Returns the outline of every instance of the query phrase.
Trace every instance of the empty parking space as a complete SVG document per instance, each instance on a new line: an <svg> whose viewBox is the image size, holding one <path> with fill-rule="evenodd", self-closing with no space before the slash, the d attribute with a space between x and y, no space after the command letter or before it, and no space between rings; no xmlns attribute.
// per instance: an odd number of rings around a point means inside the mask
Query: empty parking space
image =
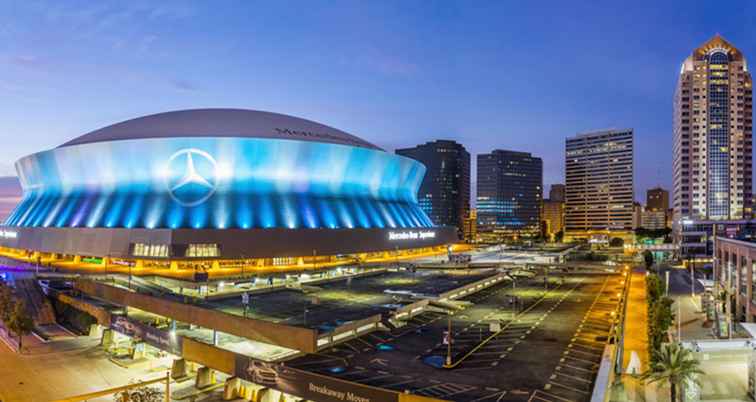
<svg viewBox="0 0 756 402"><path fill-rule="evenodd" d="M387 331L375 332L329 349L320 354L297 358L287 364L362 383L442 399L457 401L520 401L537 400L575 402L588 400L603 349L609 337L618 303L617 292L622 278L618 275L567 275L548 278L545 287L543 277L519 280L515 288L508 282L485 289L464 299L465 308L461 310L436 308L412 318L403 326ZM444 368L448 347L443 341L451 322L453 368Z"/></svg>

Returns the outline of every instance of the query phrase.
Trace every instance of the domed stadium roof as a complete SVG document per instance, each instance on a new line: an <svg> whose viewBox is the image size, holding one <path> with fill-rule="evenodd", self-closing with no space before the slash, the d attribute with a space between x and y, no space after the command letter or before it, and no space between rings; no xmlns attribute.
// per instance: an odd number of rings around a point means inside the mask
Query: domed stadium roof
<svg viewBox="0 0 756 402"><path fill-rule="evenodd" d="M137 118L118 123L90 132L65 143L59 147L64 147L91 143L139 139L177 137L235 137L283 139L339 144L379 150L382 149L360 138L328 126L308 120L282 114L260 111L240 109L193 109L160 113Z"/></svg>

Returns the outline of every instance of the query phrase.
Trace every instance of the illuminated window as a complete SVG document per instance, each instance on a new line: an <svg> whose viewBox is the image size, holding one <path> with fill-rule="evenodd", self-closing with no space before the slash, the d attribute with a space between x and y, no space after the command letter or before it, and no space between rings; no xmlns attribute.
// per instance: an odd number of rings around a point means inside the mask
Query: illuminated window
<svg viewBox="0 0 756 402"><path fill-rule="evenodd" d="M288 265L292 265L296 263L296 259L293 257L276 257L274 258L273 259L273 265L275 266Z"/></svg>
<svg viewBox="0 0 756 402"><path fill-rule="evenodd" d="M138 257L155 257L164 258L169 256L168 246L164 244L133 243L133 248L132 255Z"/></svg>
<svg viewBox="0 0 756 402"><path fill-rule="evenodd" d="M189 244L186 253L186 257L220 257L220 252L219 248L217 244Z"/></svg>

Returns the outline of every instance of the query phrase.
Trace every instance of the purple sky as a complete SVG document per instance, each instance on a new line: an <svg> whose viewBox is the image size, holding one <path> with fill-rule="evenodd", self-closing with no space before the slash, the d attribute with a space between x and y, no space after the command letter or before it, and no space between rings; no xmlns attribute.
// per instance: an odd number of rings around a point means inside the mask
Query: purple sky
<svg viewBox="0 0 756 402"><path fill-rule="evenodd" d="M12 163L21 156L58 145L81 134L126 119L169 110L206 107L231 107L273 111L308 118L349 132L390 150L440 138L461 141L473 155L497 148L528 151L543 158L545 185L563 181L564 138L579 132L608 128L634 127L636 135L636 197L643 201L646 188L670 184L672 96L681 61L697 46L718 32L741 49L750 60L756 59L756 1L637 1L633 2L395 1L262 2L118 1L58 1L28 0L13 2L0 13L0 128L4 140L0 152L0 176L13 174Z"/></svg>

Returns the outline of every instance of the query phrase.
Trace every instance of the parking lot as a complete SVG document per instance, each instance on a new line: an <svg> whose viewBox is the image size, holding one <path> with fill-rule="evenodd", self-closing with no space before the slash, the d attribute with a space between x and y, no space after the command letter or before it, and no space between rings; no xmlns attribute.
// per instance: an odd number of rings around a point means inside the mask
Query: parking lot
<svg viewBox="0 0 756 402"><path fill-rule="evenodd" d="M545 287L543 276L520 280L514 285L510 282L488 288L464 298L471 305L450 315L442 308L432 309L412 318L406 325L387 331L376 332L354 339L322 352L301 357L287 363L292 366L370 385L442 399L458 401L585 401L589 399L602 351L607 340L618 303L617 292L621 290L621 275L571 275L549 277ZM444 332L452 324L452 365L446 369L447 345L443 344ZM492 332L491 321L500 323L499 330Z"/></svg>
<svg viewBox="0 0 756 402"><path fill-rule="evenodd" d="M403 305L416 301L420 297L432 297L444 292L455 289L496 274L494 270L451 271L447 270L419 270L415 272L402 270L394 272L389 272L353 279L341 279L336 281L293 289L286 289L250 295L246 316L274 322L317 329L321 332L327 332L346 322L365 318L378 314L388 313ZM241 296L204 303L208 307L239 315L246 314Z"/></svg>

